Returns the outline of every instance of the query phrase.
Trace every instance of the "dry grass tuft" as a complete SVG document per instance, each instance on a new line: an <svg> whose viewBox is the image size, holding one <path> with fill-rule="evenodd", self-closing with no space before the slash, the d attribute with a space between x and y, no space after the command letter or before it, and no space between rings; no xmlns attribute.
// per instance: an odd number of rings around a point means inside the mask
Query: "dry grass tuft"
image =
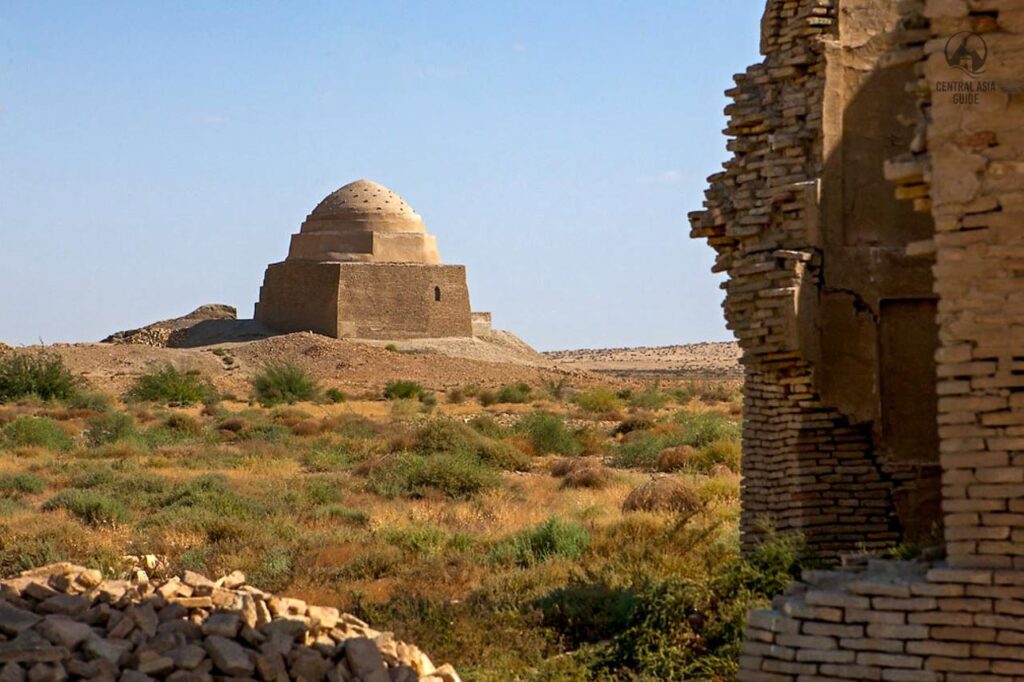
<svg viewBox="0 0 1024 682"><path fill-rule="evenodd" d="M688 445L681 445L673 447L665 448L659 454L656 463L657 470L663 472L672 472L692 466L694 458L699 454L696 449Z"/></svg>
<svg viewBox="0 0 1024 682"><path fill-rule="evenodd" d="M657 511L691 513L702 509L703 503L699 494L691 485L682 479L672 476L662 475L653 478L629 493L622 505L623 511L646 511L653 512Z"/></svg>

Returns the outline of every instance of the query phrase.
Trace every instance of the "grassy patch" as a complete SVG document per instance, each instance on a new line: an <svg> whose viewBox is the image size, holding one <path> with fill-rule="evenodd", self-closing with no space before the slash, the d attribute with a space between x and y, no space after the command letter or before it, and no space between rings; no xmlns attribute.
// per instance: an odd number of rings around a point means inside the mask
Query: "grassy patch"
<svg viewBox="0 0 1024 682"><path fill-rule="evenodd" d="M401 453L391 456L370 471L367 482L368 488L373 492L385 497L421 497L434 493L439 493L450 498L459 499L470 497L500 484L500 477L495 469L483 463L474 455L462 451L448 454L423 455L411 453Z"/></svg>
<svg viewBox="0 0 1024 682"><path fill-rule="evenodd" d="M552 454L573 455L578 454L581 448L580 444L573 434L566 427L563 419L558 415L541 412L533 412L522 419L517 426L517 431L523 434L528 440L534 451L540 454Z"/></svg>
<svg viewBox="0 0 1024 682"><path fill-rule="evenodd" d="M46 481L40 477L27 473L9 474L0 474L0 497L12 498L21 496L23 494L38 494L43 492L46 488Z"/></svg>
<svg viewBox="0 0 1024 682"><path fill-rule="evenodd" d="M151 402L172 405L190 405L212 400L216 397L216 393L209 381L196 370L181 370L170 364L165 364L139 377L126 396L130 401Z"/></svg>
<svg viewBox="0 0 1024 682"><path fill-rule="evenodd" d="M59 492L42 506L44 511L51 511L59 509L65 509L85 524L95 526L119 525L127 522L130 516L126 507L117 499L91 490L75 489L69 489Z"/></svg>
<svg viewBox="0 0 1024 682"><path fill-rule="evenodd" d="M516 534L495 546L491 555L493 560L502 563L511 563L525 567L534 565L556 557L578 559L586 549L590 541L590 534L579 524L553 517L543 524Z"/></svg>
<svg viewBox="0 0 1024 682"><path fill-rule="evenodd" d="M256 399L264 406L270 406L316 400L320 394L320 387L312 376L303 368L292 362L276 362L267 365L253 377L252 382Z"/></svg>
<svg viewBox="0 0 1024 682"><path fill-rule="evenodd" d="M16 419L5 426L0 433L0 443L10 448L23 447L39 447L57 451L70 451L74 446L74 441L71 436L66 433L56 421L47 417L25 416Z"/></svg>
<svg viewBox="0 0 1024 682"><path fill-rule="evenodd" d="M577 395L575 399L576 404L584 411L594 413L615 412L623 407L623 401L616 393L610 389L604 388L597 388L590 391Z"/></svg>

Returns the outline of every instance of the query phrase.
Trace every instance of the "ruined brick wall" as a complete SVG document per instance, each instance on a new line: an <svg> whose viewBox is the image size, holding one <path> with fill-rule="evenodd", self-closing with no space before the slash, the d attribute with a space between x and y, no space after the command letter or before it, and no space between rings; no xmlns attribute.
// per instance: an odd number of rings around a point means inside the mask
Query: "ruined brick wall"
<svg viewBox="0 0 1024 682"><path fill-rule="evenodd" d="M353 263L289 261L268 266L255 315L256 319L281 332L311 331L337 338L397 339L472 336L471 314L465 267L457 265L425 265L409 263Z"/></svg>
<svg viewBox="0 0 1024 682"><path fill-rule="evenodd" d="M884 428L881 395L904 396L897 388L905 382L932 385L930 364L911 369L905 359L931 356L931 348L917 355L883 339L902 339L901 329L927 317L931 285L927 266L902 262L907 235L886 232L890 214L911 213L893 204L891 186L883 186L882 163L887 146L906 144L903 126L873 121L871 104L887 100L910 109L913 103L899 79L910 75L879 70L886 78L864 82L884 53L872 36L877 24L896 23L895 0L862 0L842 13L831 0L771 0L762 20L762 62L737 76L728 108L731 158L723 172L711 177L704 210L691 215L692 236L704 238L719 252L715 270L727 273L725 309L727 321L742 347L745 372L744 474L742 531L745 543L756 541L766 527L803 533L811 547L827 558L852 549L879 550L911 536L924 540L939 518L935 446L911 447L935 432L934 419L896 420L895 425L916 428L916 433ZM877 167L860 185L846 182L852 168L871 167L877 157ZM916 409L927 408L927 398L918 398ZM913 305L885 305L892 301L911 301ZM923 473L931 465L931 483ZM886 375L895 381L883 388Z"/></svg>
<svg viewBox="0 0 1024 682"><path fill-rule="evenodd" d="M1020 0L925 0L892 3L900 12L890 52L878 64L911 66L917 77L907 84L916 95L917 128L906 153L885 164L885 175L897 183L896 194L933 220L931 235L896 221L886 230L905 230L904 263L913 273L923 261L933 272L938 347L934 371L946 557L942 560L907 562L872 560L850 561L840 571L810 571L770 608L750 614L738 679L783 682L803 680L900 680L929 682L1024 681L1024 408L1024 3ZM982 36L989 50L984 73L969 75L950 66L945 53L946 42L964 30ZM875 455L898 491L900 462L888 461L885 451ZM812 376L820 385L825 353L812 362ZM840 2L838 12L864 9L865 2ZM872 439L879 444L878 427L872 426ZM827 265L828 245L821 256ZM828 154L823 177L828 179Z"/></svg>

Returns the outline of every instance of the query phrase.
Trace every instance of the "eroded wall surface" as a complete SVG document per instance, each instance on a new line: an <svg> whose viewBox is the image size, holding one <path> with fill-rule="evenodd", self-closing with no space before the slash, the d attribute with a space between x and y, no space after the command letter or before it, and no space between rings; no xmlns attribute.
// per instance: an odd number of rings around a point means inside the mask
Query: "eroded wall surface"
<svg viewBox="0 0 1024 682"><path fill-rule="evenodd" d="M720 264L730 275L725 309L734 328L747 333L747 371L786 397L782 374L759 371L780 352L779 335L763 334L757 319L785 319L792 306L796 340L780 350L806 361L810 397L831 405L850 422L869 426L863 435L872 450L865 460L888 485L895 530L906 540L913 516L899 509L901 495L933 490L934 450L940 464L944 557L910 562L847 559L838 571L810 571L770 608L750 614L738 679L763 681L890 680L949 682L1024 680L1024 363L1024 5L1020 0L929 0L882 3L851 1L824 8L834 24L811 39L824 65L820 166L814 183L817 201L807 196L792 215L805 217L814 207L820 239L789 250L805 254L803 276L781 275L796 269L763 265L762 277L786 283L783 306L761 305L785 313L756 317L766 283L737 289L739 266L751 257L745 241L768 235L774 219L760 223L753 236L733 232L760 196L769 202L779 192L751 170L756 160L768 158L763 145L733 144L745 175L728 171L714 180L707 213L694 215L694 231L721 250ZM807 515L817 506L779 503L773 510L763 503L781 488L761 473L766 461L800 462L787 440L773 453L756 441L745 450L748 515L764 509ZM828 3L769 2L765 23L768 72L786 58L777 49L778 15L806 21ZM988 47L983 73L969 74L950 65L945 45L961 32L975 33ZM864 207L856 193L882 186L876 163L906 206ZM832 327L855 339L853 357L845 357L817 327ZM844 294L866 313L862 324L842 310ZM887 115L913 125L909 140L883 120ZM915 97L911 107L892 98L897 80ZM828 464L809 477L807 485L830 486ZM758 416L746 431L755 438L772 420ZM835 278L834 258L841 269L855 262L866 284L851 271ZM758 392L748 398L748 406L772 414ZM869 375L847 382L828 379L830 373ZM780 490L800 495L802 487L785 481ZM934 433L920 417L922 411L934 416ZM809 116L805 133L812 137L818 120ZM732 302L733 293L747 294L743 306ZM898 140L904 151L885 158ZM743 193L749 182L761 193Z"/></svg>
<svg viewBox="0 0 1024 682"><path fill-rule="evenodd" d="M691 214L692 236L704 238L719 252L715 270L727 273L725 313L743 351L745 386L743 541L754 542L768 528L803 532L812 548L827 558L856 548L879 550L907 540L926 545L938 540L940 521L933 354L937 343L930 261L906 254L906 244L931 236L931 220L897 199L883 174L883 161L908 147L913 130L902 121L915 113L911 64L885 62L891 44L883 36L900 22L896 0L856 0L840 6L827 0L769 1L762 23L763 62L738 75L729 108L729 148L735 154L723 173L711 177L704 211Z"/></svg>

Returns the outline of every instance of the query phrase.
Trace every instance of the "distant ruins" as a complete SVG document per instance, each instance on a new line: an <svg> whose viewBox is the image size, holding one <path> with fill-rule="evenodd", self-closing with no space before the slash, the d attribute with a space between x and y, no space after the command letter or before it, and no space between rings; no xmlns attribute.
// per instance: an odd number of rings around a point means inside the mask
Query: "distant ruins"
<svg viewBox="0 0 1024 682"><path fill-rule="evenodd" d="M772 608L750 614L739 679L768 682L862 680L941 682L1024 680L1024 0L769 0L762 21L762 61L737 77L726 131L734 158L711 179L704 210L691 215L692 236L706 239L719 253L715 270L727 273L725 313L743 349L745 388L743 539L748 546L770 529L801 532L815 553L843 563L839 571L812 571ZM897 546L931 548L920 561L899 561L864 558Z"/></svg>
<svg viewBox="0 0 1024 682"><path fill-rule="evenodd" d="M287 260L268 266L255 310L255 319L280 332L311 331L334 338L397 339L474 336L474 326L481 332L489 329L489 315L480 312L472 318L464 265L441 265L435 237L427 233L422 220L400 196L383 186L365 179L349 183L326 197L309 213L298 234L293 234Z"/></svg>

